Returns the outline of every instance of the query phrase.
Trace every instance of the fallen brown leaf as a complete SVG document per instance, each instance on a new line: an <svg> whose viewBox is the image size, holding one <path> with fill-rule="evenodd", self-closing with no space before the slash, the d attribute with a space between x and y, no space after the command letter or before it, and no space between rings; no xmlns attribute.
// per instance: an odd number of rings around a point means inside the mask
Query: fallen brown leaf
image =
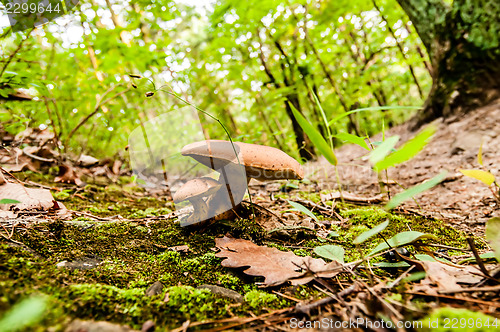
<svg viewBox="0 0 500 332"><path fill-rule="evenodd" d="M39 161L33 159L25 155L21 149L15 147L13 148L0 150L0 163L3 169L9 172L19 172L25 170L30 170L34 172L39 172Z"/></svg>
<svg viewBox="0 0 500 332"><path fill-rule="evenodd" d="M48 210L54 207L55 202L49 190L43 189L39 189L27 188L20 184L16 183L12 183L4 182L0 187L0 199L10 199L19 201L21 203L13 204L0 204L0 209L5 210Z"/></svg>
<svg viewBox="0 0 500 332"><path fill-rule="evenodd" d="M78 175L72 167L67 165L60 165L59 168L59 173L57 177L55 177L54 181L57 182L75 184L78 186L82 186L84 182L80 179Z"/></svg>
<svg viewBox="0 0 500 332"><path fill-rule="evenodd" d="M336 262L327 263L321 259L316 259L309 256L303 257L298 256L291 252L284 252L277 249L264 246L258 246L250 241L225 237L215 239L217 248L221 250L216 256L228 258L222 261L222 266L234 268L243 267L248 267L243 273L253 276L263 276L265 279L262 286L266 287L279 285L288 281L295 285L308 283L316 277L331 278L340 272L340 263Z"/></svg>
<svg viewBox="0 0 500 332"><path fill-rule="evenodd" d="M474 284L484 279L484 277L480 275L480 271L476 268L472 266L457 267L439 262L420 261L419 263L424 269L426 273L426 278L416 285L414 289L416 291L423 291L433 293L458 289L462 287L460 284Z"/></svg>

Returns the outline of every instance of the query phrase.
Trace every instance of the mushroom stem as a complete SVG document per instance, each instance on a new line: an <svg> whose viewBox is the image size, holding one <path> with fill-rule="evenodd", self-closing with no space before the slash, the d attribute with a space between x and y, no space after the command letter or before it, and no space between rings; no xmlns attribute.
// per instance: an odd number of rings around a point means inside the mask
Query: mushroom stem
<svg viewBox="0 0 500 332"><path fill-rule="evenodd" d="M189 201L193 206L194 211L193 212L188 218L187 220L187 224L190 224L197 223L206 219L207 219L208 211L209 211L208 207L206 203L203 199L202 197L195 197L197 198L193 198L189 199Z"/></svg>

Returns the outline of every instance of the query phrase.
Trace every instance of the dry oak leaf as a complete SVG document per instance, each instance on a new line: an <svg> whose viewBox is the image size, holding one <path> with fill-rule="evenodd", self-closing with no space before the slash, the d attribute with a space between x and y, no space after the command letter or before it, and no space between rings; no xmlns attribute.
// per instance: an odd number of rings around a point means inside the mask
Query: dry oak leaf
<svg viewBox="0 0 500 332"><path fill-rule="evenodd" d="M480 275L480 271L476 268L472 266L455 266L446 264L439 262L419 261L426 273L426 278L414 287L414 291L423 291L429 293L436 293L436 291L445 291L456 290L462 288L461 284L474 284L484 279L484 277ZM437 286L430 286L433 284Z"/></svg>
<svg viewBox="0 0 500 332"><path fill-rule="evenodd" d="M309 256L303 257L298 256L291 252L284 252L277 249L264 246L259 246L247 240L224 237L215 239L216 247L221 250L215 257L228 258L222 261L222 266L234 268L243 267L249 267L243 271L245 274L253 276L263 276L265 279L262 285L264 287L276 286L289 281L294 285L304 284L309 282L316 277L330 278L341 272L341 264L335 261L327 264L323 259L316 259Z"/></svg>
<svg viewBox="0 0 500 332"><path fill-rule="evenodd" d="M4 182L0 187L0 199L10 199L19 201L21 203L13 204L12 203L6 204L0 204L0 210L49 210L55 206L55 202L49 190L41 189L27 188L20 184Z"/></svg>

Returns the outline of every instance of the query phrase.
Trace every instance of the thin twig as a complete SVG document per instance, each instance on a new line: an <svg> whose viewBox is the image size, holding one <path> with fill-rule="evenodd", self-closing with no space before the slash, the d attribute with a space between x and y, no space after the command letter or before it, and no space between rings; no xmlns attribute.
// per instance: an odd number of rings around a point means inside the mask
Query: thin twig
<svg viewBox="0 0 500 332"><path fill-rule="evenodd" d="M2 76L7 68L7 67L11 62L17 53L19 52L23 45L28 39L31 34L35 29L37 27L33 27L27 34L25 38L26 39L22 39L18 46L12 54L10 55L2 69L0 73L0 77Z"/></svg>
<svg viewBox="0 0 500 332"><path fill-rule="evenodd" d="M97 103L92 112L90 113L77 124L72 130L69 134L65 141L65 146L67 146L70 140L77 130L84 124L93 116L99 112L100 108L106 104L110 101L123 94L131 90L131 88L126 88L126 89L119 92L107 99L103 101L102 100L103 98L117 87L122 85L116 85L107 90L100 99Z"/></svg>
<svg viewBox="0 0 500 332"><path fill-rule="evenodd" d="M97 220L104 221L111 221L116 219L110 218L99 217L85 212L84 212L69 210L68 210L69 212L85 216L93 218Z"/></svg>
<svg viewBox="0 0 500 332"><path fill-rule="evenodd" d="M488 271L484 265L484 264L476 248L474 243L474 239L472 237L468 237L467 240L468 243L471 249L478 264L480 269L486 277L491 278L491 277L488 272Z"/></svg>
<svg viewBox="0 0 500 332"><path fill-rule="evenodd" d="M336 298L331 296L326 298L321 299L305 305L299 305L301 304L296 305L295 309L294 309L293 313L301 313L306 314L310 312L311 310L323 305L334 301L338 299L340 299L356 291L358 287L356 282L349 287L335 294Z"/></svg>
<svg viewBox="0 0 500 332"><path fill-rule="evenodd" d="M51 158L44 158L30 153L26 151L26 147L22 150L24 154L31 158L39 161L46 162L50 163L55 162L55 159Z"/></svg>

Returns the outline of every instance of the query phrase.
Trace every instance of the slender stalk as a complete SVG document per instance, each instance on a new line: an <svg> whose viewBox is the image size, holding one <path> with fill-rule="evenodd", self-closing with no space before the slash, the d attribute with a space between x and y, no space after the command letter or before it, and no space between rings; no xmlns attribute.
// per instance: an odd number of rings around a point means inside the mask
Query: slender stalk
<svg viewBox="0 0 500 332"><path fill-rule="evenodd" d="M482 260L476 248L474 243L474 239L472 237L468 237L467 240L468 243L471 249L478 264L480 269L486 277L491 278L491 277Z"/></svg>
<svg viewBox="0 0 500 332"><path fill-rule="evenodd" d="M92 112L90 113L77 124L69 134L67 138L65 140L65 147L67 146L69 142L72 137L80 127L84 124L93 116L98 113L102 106L106 104L117 97L131 90L130 88L126 88L126 89L119 92L107 99L103 101L102 100L104 97L117 87L122 85L120 84L115 86L114 86L107 90L100 99L97 103Z"/></svg>
<svg viewBox="0 0 500 332"><path fill-rule="evenodd" d="M60 153L60 143L59 145L60 139L60 131L59 134L55 125L53 116L48 103L47 97L43 96L43 100L46 107L46 108L52 128L53 128L55 141L56 148ZM58 158L62 158L60 154Z"/></svg>
<svg viewBox="0 0 500 332"><path fill-rule="evenodd" d="M35 29L37 27L33 27L27 34L25 38L21 40L21 41L18 46L14 51L9 57L2 68L0 72L0 76L1 78L8 66L12 61L16 55L21 49L23 45L28 39L31 34Z"/></svg>

